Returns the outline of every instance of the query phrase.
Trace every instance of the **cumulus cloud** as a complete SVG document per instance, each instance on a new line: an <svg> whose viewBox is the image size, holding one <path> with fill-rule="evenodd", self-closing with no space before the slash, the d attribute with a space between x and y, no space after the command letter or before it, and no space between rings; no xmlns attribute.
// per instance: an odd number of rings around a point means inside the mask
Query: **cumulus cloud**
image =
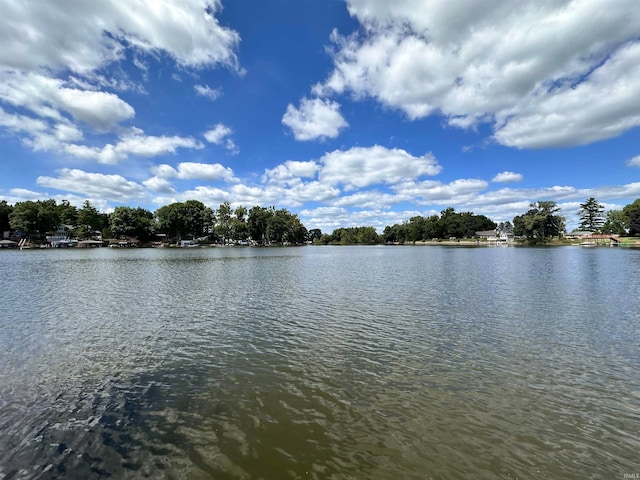
<svg viewBox="0 0 640 480"><path fill-rule="evenodd" d="M79 193L88 197L96 197L116 201L128 201L144 196L144 189L137 183L126 179L119 175L108 175L97 173L91 173L76 169L70 169L66 168L58 171L58 177L40 176L37 178L36 183L41 186L63 191Z"/></svg>
<svg viewBox="0 0 640 480"><path fill-rule="evenodd" d="M142 182L143 185L150 190L157 193L170 194L176 193L176 188L166 179L155 176Z"/></svg>
<svg viewBox="0 0 640 480"><path fill-rule="evenodd" d="M167 136L151 136L143 135L140 131L136 131L135 133L124 135L116 145L108 144L103 147L93 147L84 145L68 144L57 145L59 149L69 154L79 158L94 160L104 164L115 164L120 162L132 155L140 157L152 157L175 153L178 148L202 149L203 145L191 137Z"/></svg>
<svg viewBox="0 0 640 480"><path fill-rule="evenodd" d="M373 208L374 209L386 209L404 200L401 196L381 192L377 190L370 190L366 191L360 191L350 195L343 195L331 202L332 205L344 207Z"/></svg>
<svg viewBox="0 0 640 480"><path fill-rule="evenodd" d="M107 0L97 4L80 2L70 8L64 3L33 4L29 2L13 2L3 5L3 13L0 19L0 65L19 70L37 70L43 67L53 70L69 69L74 72L84 73L93 71L108 63L120 60L124 57L126 48L131 48L141 53L154 55L163 50L180 65L187 67L199 67L223 64L235 67L238 62L234 51L240 39L236 32L220 25L214 15L222 7L219 0L204 3L198 0L185 0L178 2L139 0L123 3L116 0Z"/></svg>
<svg viewBox="0 0 640 480"><path fill-rule="evenodd" d="M340 106L337 102L320 99L319 98L312 99L302 98L299 109L291 104L289 104L281 122L292 130L295 139L300 141L317 140L321 140L327 138L336 138L339 134L340 130L347 127L348 124L339 111Z"/></svg>
<svg viewBox="0 0 640 480"><path fill-rule="evenodd" d="M0 100L15 107L20 107L28 110L33 114L46 120L69 121L69 116L77 121L84 122L99 131L107 131L124 121L132 118L135 114L134 108L112 93L65 87L64 81L33 72L26 73L13 71L9 74L0 71Z"/></svg>
<svg viewBox="0 0 640 480"><path fill-rule="evenodd" d="M377 198L380 204L389 205L400 201L396 196L375 191L356 191L376 185L392 185L399 182L413 180L426 175L436 175L442 170L431 153L416 157L401 149L390 149L380 146L358 147L347 150L337 150L326 154L317 160L305 161L287 161L271 169L266 169L261 179L270 197L280 198L280 203L293 206L299 206L308 201L327 202L334 204L365 207L372 206ZM342 189L357 192L342 197Z"/></svg>
<svg viewBox="0 0 640 480"><path fill-rule="evenodd" d="M404 180L410 180L425 175L436 175L441 171L441 167L431 153L416 157L401 149L389 149L378 145L371 147L355 147L348 150L338 150L325 154L320 160L322 167L319 174L320 180L331 185L342 185L347 189L351 190L375 184L395 184Z"/></svg>
<svg viewBox="0 0 640 480"><path fill-rule="evenodd" d="M194 140L173 136L145 137L121 137L122 124L135 118L135 109L115 92L124 91L143 93L145 89L129 79L125 69L116 64L129 58L146 75L146 60L165 56L182 69L223 66L241 73L235 52L239 41L238 33L220 25L215 16L221 7L220 0L213 0L205 4L199 0L186 0L178 2L147 0L133 0L125 4L114 0L105 0L98 4L78 3L71 8L62 1L36 5L29 2L11 2L4 5L0 19L0 101L6 107L0 114L0 125L19 137L34 150L60 152L105 163L116 163L130 154L142 156L161 155L178 147L200 148ZM87 125L96 133L114 132L120 137L101 148L93 142L81 144ZM195 91L212 99L218 91L198 84Z"/></svg>
<svg viewBox="0 0 640 480"><path fill-rule="evenodd" d="M239 153L239 150L231 138L229 138L233 133L232 129L227 126L223 124L219 123L209 130L204 133L204 138L210 143L218 145L222 145L233 154Z"/></svg>
<svg viewBox="0 0 640 480"><path fill-rule="evenodd" d="M287 161L284 163L279 165L272 169L266 169L262 178L263 182L282 184L289 184L297 182L302 178L314 178L320 167L315 161Z"/></svg>
<svg viewBox="0 0 640 480"><path fill-rule="evenodd" d="M523 175L518 173L506 171L499 173L493 177L492 182L499 183L506 183L519 182L523 180Z"/></svg>
<svg viewBox="0 0 640 480"><path fill-rule="evenodd" d="M487 188L488 184L486 181L477 179L458 179L447 184L437 181L428 180L419 182L411 181L400 183L391 187L395 192L406 199L417 199L418 202L427 204L432 203L438 204L459 205L469 201L473 197L483 190Z"/></svg>
<svg viewBox="0 0 640 480"><path fill-rule="evenodd" d="M162 164L151 168L156 177L163 179L172 178L177 178L183 180L188 180L197 179L213 181L238 182L238 180L235 176L232 169L217 163L213 164L190 162L181 162L175 169L169 165Z"/></svg>
<svg viewBox="0 0 640 480"><path fill-rule="evenodd" d="M639 155L632 158L627 161L627 165L633 167L640 167L640 155Z"/></svg>
<svg viewBox="0 0 640 480"><path fill-rule="evenodd" d="M640 12L634 0L526 1L515 9L510 1L467 2L463 8L456 8L445 0L401 0L394 2L375 0L347 0L349 11L365 28L345 38L334 31L333 70L326 80L314 86L313 91L318 96L351 93L355 98L370 97L389 107L401 110L412 120L438 113L445 116L450 125L467 128L483 123L492 124L497 142L521 148L538 148L584 144L616 136L640 124L638 96L633 94L640 89L638 25L640 21Z"/></svg>

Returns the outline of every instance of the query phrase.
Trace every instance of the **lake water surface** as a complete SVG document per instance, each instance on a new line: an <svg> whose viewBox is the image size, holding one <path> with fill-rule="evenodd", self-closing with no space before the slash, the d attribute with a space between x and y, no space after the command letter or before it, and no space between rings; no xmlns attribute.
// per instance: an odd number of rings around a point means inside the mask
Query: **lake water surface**
<svg viewBox="0 0 640 480"><path fill-rule="evenodd" d="M610 248L295 247L289 248L93 249L0 252L0 479L95 478L247 479L314 478L355 479L636 478L640 471L640 251Z"/></svg>

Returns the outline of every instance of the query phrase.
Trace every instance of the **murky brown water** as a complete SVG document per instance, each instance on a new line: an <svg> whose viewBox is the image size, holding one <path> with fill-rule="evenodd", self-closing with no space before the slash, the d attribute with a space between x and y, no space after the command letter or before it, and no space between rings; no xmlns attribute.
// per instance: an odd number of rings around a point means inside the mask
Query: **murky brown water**
<svg viewBox="0 0 640 480"><path fill-rule="evenodd" d="M404 247L303 247L264 249L89 250L0 252L0 475L1 479L48 478L316 478L320 479L475 478L620 478L640 472L640 251L565 247L550 249Z"/></svg>

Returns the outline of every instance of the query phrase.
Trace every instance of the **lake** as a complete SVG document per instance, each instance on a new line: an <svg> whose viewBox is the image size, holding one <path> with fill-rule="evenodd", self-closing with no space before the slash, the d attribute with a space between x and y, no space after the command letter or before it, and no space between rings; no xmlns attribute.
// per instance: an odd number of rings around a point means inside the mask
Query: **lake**
<svg viewBox="0 0 640 480"><path fill-rule="evenodd" d="M67 249L0 252L0 475L1 479L96 478L239 479L394 479L639 478L640 469L640 250L609 248L486 248L383 246L360 247L305 247L279 248Z"/></svg>

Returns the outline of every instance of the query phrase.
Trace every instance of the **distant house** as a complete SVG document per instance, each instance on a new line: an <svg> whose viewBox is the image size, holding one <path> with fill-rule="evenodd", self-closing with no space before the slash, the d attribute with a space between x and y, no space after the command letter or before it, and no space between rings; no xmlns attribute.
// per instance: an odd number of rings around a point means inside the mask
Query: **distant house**
<svg viewBox="0 0 640 480"><path fill-rule="evenodd" d="M594 232L588 231L583 231L575 230L570 233L566 234L566 238L569 239L581 239L585 237L589 237L593 235Z"/></svg>
<svg viewBox="0 0 640 480"><path fill-rule="evenodd" d="M510 243L514 241L514 237L513 233L509 233L497 230L488 230L484 231L478 231L474 234L481 239L485 239L487 242L500 243Z"/></svg>
<svg viewBox="0 0 640 480"><path fill-rule="evenodd" d="M60 224L57 228L53 235L46 236L46 240L49 242L52 247L67 247L74 246L78 243L75 239L71 239L70 236L73 230L73 226L70 225Z"/></svg>
<svg viewBox="0 0 640 480"><path fill-rule="evenodd" d="M488 241L496 241L498 234L497 230L488 230L484 231L479 231L475 232L475 235L481 239L484 239Z"/></svg>

